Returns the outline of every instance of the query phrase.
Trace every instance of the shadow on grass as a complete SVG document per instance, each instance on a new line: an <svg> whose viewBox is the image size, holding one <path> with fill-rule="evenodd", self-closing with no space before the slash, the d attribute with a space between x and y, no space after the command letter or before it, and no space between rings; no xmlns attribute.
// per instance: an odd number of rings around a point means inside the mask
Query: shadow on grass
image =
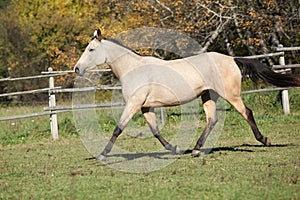
<svg viewBox="0 0 300 200"><path fill-rule="evenodd" d="M146 163L144 162L150 163L152 159L152 161L159 161L159 160L163 162L165 161L167 162L174 161L180 158L181 154L172 154L171 152L167 151L163 151L159 152L155 152L135 153L127 153L115 154L111 154L107 155L107 158L103 161L97 161L95 157L86 158L85 160L93 160L101 165L104 164L110 166L117 165L123 163Z"/></svg>
<svg viewBox="0 0 300 200"><path fill-rule="evenodd" d="M292 143L287 143L289 144L274 144L267 147L267 146L260 144L244 144L235 146L225 147L218 147L210 149L202 149L200 150L206 154L211 154L215 152L225 151L238 152L255 152L255 150L251 149L246 149L243 147L258 148L270 148L277 147L275 148L282 147L298 146ZM192 150L188 150L184 153L187 154L192 152Z"/></svg>
<svg viewBox="0 0 300 200"><path fill-rule="evenodd" d="M291 143L287 143L289 144L273 144L269 146L268 147L268 148L277 147L285 147L296 146L298 145ZM242 147L266 147L265 145L261 145L247 144L243 144L239 146Z"/></svg>
<svg viewBox="0 0 300 200"><path fill-rule="evenodd" d="M155 152L137 153L133 153L115 154L107 155L108 159L113 157L115 158L117 157L122 158L128 161L142 158L146 157L150 157L158 159L177 159L182 155L187 154L191 154L193 150L190 149L186 150L182 150L179 155L175 155L168 151L162 152ZM247 152L251 153L256 151L252 149L245 149L245 147L254 148L278 148L296 146L298 146L292 143L287 143L289 144L274 144L268 147L264 146L265 145L253 144L245 144L234 146L224 147L220 147L205 149L201 149L201 150L205 155L223 151L236 152ZM95 157L91 157L84 159L87 160L95 160Z"/></svg>
<svg viewBox="0 0 300 200"><path fill-rule="evenodd" d="M201 153L202 151L205 155L210 154L212 154L216 152L224 151L239 152L255 152L254 150L246 149L237 148L242 146L233 146L231 147L220 147L205 149L201 149ZM191 154L193 150L189 150L191 149L184 151L184 154Z"/></svg>
<svg viewBox="0 0 300 200"><path fill-rule="evenodd" d="M126 160L127 161L138 159L146 157L158 159L163 159L167 160L172 159L178 159L180 155L184 153L184 151L183 151L179 154L175 155L168 151L164 151L166 152L155 152L137 153L133 153L115 154L109 154L107 157L107 159L114 158L122 158ZM84 160L94 160L97 158L93 157L89 157ZM113 163L109 163L107 164L111 164Z"/></svg>

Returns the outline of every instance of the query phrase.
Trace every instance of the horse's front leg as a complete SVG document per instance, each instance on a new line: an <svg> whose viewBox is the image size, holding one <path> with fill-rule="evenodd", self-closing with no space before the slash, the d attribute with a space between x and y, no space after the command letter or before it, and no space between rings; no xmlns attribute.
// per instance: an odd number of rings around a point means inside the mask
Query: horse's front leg
<svg viewBox="0 0 300 200"><path fill-rule="evenodd" d="M156 120L156 116L153 108L148 108L142 108L142 112L149 126L151 131L153 134L160 142L165 148L166 149L171 151L176 154L179 154L180 152L180 148L176 145L177 146L173 146L165 140L163 136L160 134Z"/></svg>
<svg viewBox="0 0 300 200"><path fill-rule="evenodd" d="M98 160L105 160L107 155L111 150L116 140L128 123L136 113L140 110L140 106L128 103L125 108L122 114L118 124L114 130L111 138L110 139L108 143L100 155L95 158Z"/></svg>
<svg viewBox="0 0 300 200"><path fill-rule="evenodd" d="M107 155L111 150L117 138L122 132L123 130L117 125L113 132L112 137L111 136L110 140L100 155L96 157L96 160L101 160L101 161L105 160Z"/></svg>

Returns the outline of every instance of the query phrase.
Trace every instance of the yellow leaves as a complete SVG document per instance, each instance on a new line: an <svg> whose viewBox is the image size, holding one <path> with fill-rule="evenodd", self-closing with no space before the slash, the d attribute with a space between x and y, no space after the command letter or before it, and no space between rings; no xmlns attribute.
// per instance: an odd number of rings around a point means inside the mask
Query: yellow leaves
<svg viewBox="0 0 300 200"><path fill-rule="evenodd" d="M89 43L92 36L93 35L85 35L79 34L81 35L75 36L75 40L79 41L83 41L81 42L86 44ZM97 25L96 27L98 27Z"/></svg>
<svg viewBox="0 0 300 200"><path fill-rule="evenodd" d="M257 12L253 11L255 10L251 10L248 12L249 16L250 16L254 18L258 17L257 16Z"/></svg>
<svg viewBox="0 0 300 200"><path fill-rule="evenodd" d="M174 7L180 6L184 4L183 1L179 0L181 1L175 1L173 5L176 6Z"/></svg>
<svg viewBox="0 0 300 200"><path fill-rule="evenodd" d="M10 61L9 59L9 63L8 61L10 67L12 68L12 69L17 67L19 65L19 61L16 60L12 61L14 60Z"/></svg>
<svg viewBox="0 0 300 200"><path fill-rule="evenodd" d="M275 20L277 25L283 27L287 18L283 16L280 18L275 18L267 11L273 11L274 6L282 4L274 4L275 0L261 0L259 6L252 2L248 2L229 0L225 1L221 0L210 1L208 0L186 1L180 0L176 1L168 0L152 1L136 0L134 1L108 0L23 0L11 0L12 12L15 12L17 20L20 23L22 34L29 34L23 41L29 43L24 51L35 52L37 58L43 59L55 69L71 69L87 44L90 40L94 29L101 28L102 32L105 37L112 37L124 31L145 26L152 27L161 27L165 28L176 29L189 34L200 42L205 42L217 28L222 17L230 17L234 11L237 15L238 27L241 32L241 38L238 44L244 43L255 46L260 46L260 41L257 32L270 32L274 25ZM235 30L233 19L232 23L227 27L225 32L228 36L231 41L237 41L238 34ZM22 65L22 60L15 55L10 62L12 66ZM244 40L248 37L252 38Z"/></svg>
<svg viewBox="0 0 300 200"><path fill-rule="evenodd" d="M194 28L194 24L190 23L187 23L185 27L184 28L184 32L189 32L187 33L192 32L193 32Z"/></svg>
<svg viewBox="0 0 300 200"><path fill-rule="evenodd" d="M47 50L46 48L46 52L49 56L54 57L55 57L61 54L62 52L57 48L59 47L53 46L49 46Z"/></svg>
<svg viewBox="0 0 300 200"><path fill-rule="evenodd" d="M252 20L248 20L244 22L243 25L242 29L245 30L246 30L253 26L254 22Z"/></svg>
<svg viewBox="0 0 300 200"><path fill-rule="evenodd" d="M259 47L261 44L261 39L257 38L250 38L246 40L240 40L240 42L242 42L244 44L252 46Z"/></svg>

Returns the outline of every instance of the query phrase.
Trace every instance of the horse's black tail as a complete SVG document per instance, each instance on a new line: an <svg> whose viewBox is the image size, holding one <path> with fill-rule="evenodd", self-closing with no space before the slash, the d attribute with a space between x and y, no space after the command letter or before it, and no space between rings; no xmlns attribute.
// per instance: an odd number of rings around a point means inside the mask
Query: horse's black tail
<svg viewBox="0 0 300 200"><path fill-rule="evenodd" d="M248 75L252 81L256 82L260 79L266 82L279 87L295 87L300 86L300 75L282 74L276 73L271 70L268 66L258 61L253 59L241 58L234 58L235 62L240 64L243 76Z"/></svg>

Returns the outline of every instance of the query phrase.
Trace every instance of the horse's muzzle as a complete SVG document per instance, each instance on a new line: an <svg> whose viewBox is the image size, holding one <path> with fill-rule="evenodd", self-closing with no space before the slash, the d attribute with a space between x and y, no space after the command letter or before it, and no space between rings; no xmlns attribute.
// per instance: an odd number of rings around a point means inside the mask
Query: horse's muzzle
<svg viewBox="0 0 300 200"><path fill-rule="evenodd" d="M79 69L79 68L75 66L74 69L75 73L78 74L80 70Z"/></svg>
<svg viewBox="0 0 300 200"><path fill-rule="evenodd" d="M74 69L75 73L80 76L84 75L83 74L77 66L75 66Z"/></svg>

